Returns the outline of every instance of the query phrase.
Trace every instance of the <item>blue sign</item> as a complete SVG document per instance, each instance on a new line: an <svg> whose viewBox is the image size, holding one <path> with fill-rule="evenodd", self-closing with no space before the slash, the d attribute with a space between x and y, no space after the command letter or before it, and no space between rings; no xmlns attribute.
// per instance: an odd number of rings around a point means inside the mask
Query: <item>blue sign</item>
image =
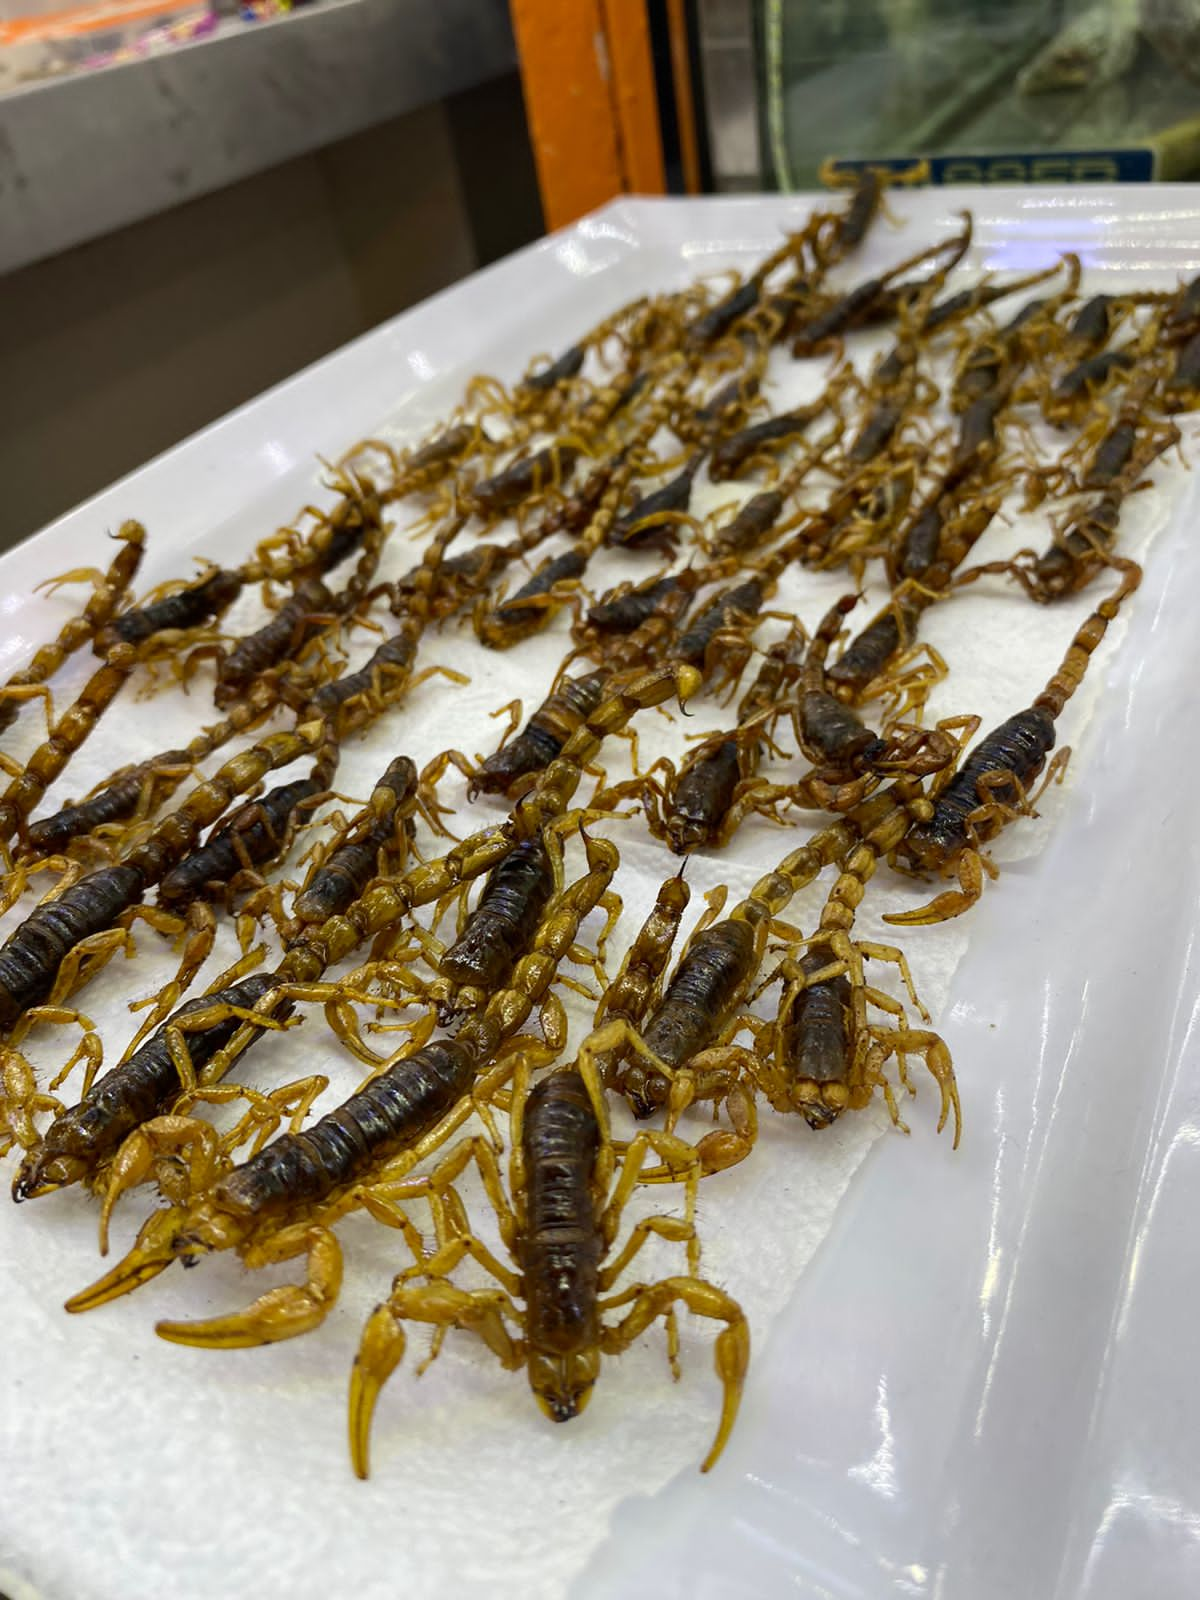
<svg viewBox="0 0 1200 1600"><path fill-rule="evenodd" d="M839 173L851 174L874 166L895 175L897 180L911 186L973 184L1061 184L1145 182L1154 178L1154 150L1137 147L1113 150L1057 150L1020 153L971 154L918 157L874 158L832 158L822 166L822 181L836 183Z"/></svg>

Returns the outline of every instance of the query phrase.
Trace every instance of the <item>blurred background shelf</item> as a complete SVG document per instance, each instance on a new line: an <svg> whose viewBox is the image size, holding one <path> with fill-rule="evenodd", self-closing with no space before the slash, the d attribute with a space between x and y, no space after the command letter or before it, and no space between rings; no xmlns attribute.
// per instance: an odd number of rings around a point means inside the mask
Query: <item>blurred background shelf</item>
<svg viewBox="0 0 1200 1600"><path fill-rule="evenodd" d="M542 219L506 0L338 0L132 62L34 84L0 96L0 279L0 470L0 548L8 546L175 442L410 305L539 235Z"/></svg>
<svg viewBox="0 0 1200 1600"><path fill-rule="evenodd" d="M504 0L329 0L256 25L224 20L212 36L145 58L18 87L0 97L0 197L5 218L0 237L0 273L13 270L514 71L515 53Z"/></svg>

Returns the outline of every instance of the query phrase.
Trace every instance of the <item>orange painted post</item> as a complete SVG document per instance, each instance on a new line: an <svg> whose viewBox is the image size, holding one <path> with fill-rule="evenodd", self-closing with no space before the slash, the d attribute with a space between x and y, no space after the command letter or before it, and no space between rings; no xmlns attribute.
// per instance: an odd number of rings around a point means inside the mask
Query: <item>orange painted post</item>
<svg viewBox="0 0 1200 1600"><path fill-rule="evenodd" d="M663 194L666 183L646 0L603 0L615 112L626 190L642 194Z"/></svg>
<svg viewBox="0 0 1200 1600"><path fill-rule="evenodd" d="M623 192L662 193L665 185L645 0L509 0L546 227L559 228Z"/></svg>

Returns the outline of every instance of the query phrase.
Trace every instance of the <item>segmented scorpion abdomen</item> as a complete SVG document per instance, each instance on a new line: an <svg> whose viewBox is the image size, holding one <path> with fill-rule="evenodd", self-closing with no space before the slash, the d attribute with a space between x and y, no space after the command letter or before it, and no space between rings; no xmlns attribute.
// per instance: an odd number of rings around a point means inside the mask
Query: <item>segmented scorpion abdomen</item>
<svg viewBox="0 0 1200 1600"><path fill-rule="evenodd" d="M140 901L147 885L142 873L128 864L102 867L75 882L54 899L37 906L0 947L0 1028L10 1028L27 1008L41 1003L50 993L62 961L81 941L112 926L118 916Z"/></svg>
<svg viewBox="0 0 1200 1600"><path fill-rule="evenodd" d="M462 934L440 959L438 971L458 985L468 985L485 991L496 988L531 941L554 889L554 873L541 834L522 842L493 869Z"/></svg>
<svg viewBox="0 0 1200 1600"><path fill-rule="evenodd" d="M1200 332L1196 332L1180 350L1172 371L1164 387L1169 410L1184 409L1194 401L1196 392L1200 385Z"/></svg>
<svg viewBox="0 0 1200 1600"><path fill-rule="evenodd" d="M645 1045L669 1066L680 1066L703 1049L715 1038L751 972L755 954L755 934L748 922L728 918L696 935L681 959L662 1000L644 1028ZM613 1086L629 1100L636 1116L646 1117L665 1104L671 1084L657 1069L639 1060L619 1068Z"/></svg>
<svg viewBox="0 0 1200 1600"><path fill-rule="evenodd" d="M379 851L394 837L397 820L414 810L418 776L416 766L408 757L400 756L391 762L377 784L368 803L322 863L314 871L293 904L293 916L302 923L319 923L341 912L359 896L378 869Z"/></svg>
<svg viewBox="0 0 1200 1600"><path fill-rule="evenodd" d="M1092 296L1079 310L1067 329L1067 342L1069 347L1082 353L1086 353L1103 345L1111 335L1120 316L1120 301L1107 294Z"/></svg>
<svg viewBox="0 0 1200 1600"><path fill-rule="evenodd" d="M547 599L556 585L573 582L581 578L587 567L588 553L578 549L571 549L544 562L527 582L480 620L478 632L481 642L490 649L510 648L541 627L554 614Z"/></svg>
<svg viewBox="0 0 1200 1600"><path fill-rule="evenodd" d="M796 995L780 1037L779 1060L797 1095L799 1110L810 1126L817 1130L831 1125L848 1101L847 1076L851 1065L847 1021L852 993L850 981L844 973L807 986ZM828 949L811 949L800 958L799 968L808 979L830 964Z"/></svg>
<svg viewBox="0 0 1200 1600"><path fill-rule="evenodd" d="M709 476L715 483L737 477L751 458L763 447L782 443L803 433L825 408L824 399L813 404L767 418L721 440L714 448L709 463Z"/></svg>
<svg viewBox="0 0 1200 1600"><path fill-rule="evenodd" d="M586 613L586 622L589 627L603 633L623 634L631 632L638 627L653 613L660 602L678 586L679 574L669 574L663 577L652 578L639 586L606 595Z"/></svg>
<svg viewBox="0 0 1200 1600"><path fill-rule="evenodd" d="M853 700L875 681L904 642L901 615L904 609L898 597L856 636L837 660L826 668L826 678L846 699Z"/></svg>
<svg viewBox="0 0 1200 1600"><path fill-rule="evenodd" d="M693 415L694 430L703 438L715 431L729 430L744 417L747 407L759 392L760 380L755 373L741 373L721 385Z"/></svg>
<svg viewBox="0 0 1200 1600"><path fill-rule="evenodd" d="M158 894L163 905L176 905L214 893L222 894L238 872L274 859L286 842L296 810L304 802L324 793L328 787L325 775L309 776L272 788L263 795L242 805L200 846L164 875Z"/></svg>
<svg viewBox="0 0 1200 1600"><path fill-rule="evenodd" d="M691 322L684 332L684 347L690 349L701 349L726 333L737 319L753 309L757 303L761 292L761 284L757 277L753 277L736 287L718 302Z"/></svg>
<svg viewBox="0 0 1200 1600"><path fill-rule="evenodd" d="M410 455L404 463L402 476L423 473L430 468L449 465L468 450L479 434L478 424L462 423L448 427Z"/></svg>
<svg viewBox="0 0 1200 1600"><path fill-rule="evenodd" d="M1200 317L1200 276L1180 290L1175 303L1165 317L1163 325L1164 335L1171 341L1185 340L1197 331L1197 321Z"/></svg>
<svg viewBox="0 0 1200 1600"><path fill-rule="evenodd" d="M734 733L702 749L683 767L671 792L664 822L669 845L674 853L680 854L713 840L732 804L736 788L743 775L738 736Z"/></svg>
<svg viewBox="0 0 1200 1600"><path fill-rule="evenodd" d="M80 1103L58 1116L22 1165L12 1188L16 1201L31 1198L80 1179L94 1177L100 1164L113 1155L127 1135L170 1106L182 1087L167 1034L189 1015L221 1005L249 1011L277 985L271 974L254 974L220 991L199 996L181 1005L129 1058L99 1077ZM199 1072L229 1043L244 1021L236 1014L182 1035L194 1070ZM281 1000L271 1015L282 1021L293 1009L291 1001Z"/></svg>
<svg viewBox="0 0 1200 1600"><path fill-rule="evenodd" d="M899 577L917 579L922 578L937 558L945 516L945 502L940 499L925 508L905 529L897 567Z"/></svg>
<svg viewBox="0 0 1200 1600"><path fill-rule="evenodd" d="M672 658L695 666L703 661L708 647L717 633L740 618L755 615L765 600L765 586L762 578L751 578L722 592L696 617L688 628L679 638L672 652Z"/></svg>
<svg viewBox="0 0 1200 1600"><path fill-rule="evenodd" d="M453 1039L441 1039L390 1065L351 1098L300 1134L284 1134L218 1182L212 1196L220 1209L245 1217L257 1217L324 1200L338 1190L364 1177L374 1165L417 1140L470 1092L478 1063L472 1053Z"/></svg>
<svg viewBox="0 0 1200 1600"><path fill-rule="evenodd" d="M517 386L518 389L541 393L547 392L561 382L574 376L581 370L586 354L586 347L582 345L572 345L560 357L534 372L526 375Z"/></svg>
<svg viewBox="0 0 1200 1600"><path fill-rule="evenodd" d="M757 494L740 507L735 516L714 533L713 542L715 552L720 555L740 553L757 545L774 526L783 511L785 497L778 490L768 489Z"/></svg>
<svg viewBox="0 0 1200 1600"><path fill-rule="evenodd" d="M519 780L542 770L558 756L569 738L601 704L609 677L608 670L601 670L576 678L566 677L529 719L524 728L510 741L483 762L468 787L468 796L472 799L479 793L508 793Z"/></svg>
<svg viewBox="0 0 1200 1600"><path fill-rule="evenodd" d="M258 676L288 656L298 653L304 644L325 626L325 617L335 604L332 594L323 582L315 577L304 577L298 581L292 594L264 626L239 640L218 662L214 701L222 708L240 696Z"/></svg>
<svg viewBox="0 0 1200 1600"><path fill-rule="evenodd" d="M672 542L675 524L674 514L686 512L690 502L693 483L703 458L701 451L691 457L685 468L661 488L641 497L614 521L607 535L607 542L623 549L641 549Z"/></svg>
<svg viewBox="0 0 1200 1600"><path fill-rule="evenodd" d="M966 838L965 819L982 804L978 781L989 773L1008 775L988 785L988 798L1006 806L1017 804L1022 790L1036 778L1055 743L1055 721L1049 710L1034 705L1014 714L979 742L937 800L933 818L910 829L903 846L922 862L930 851L949 851L958 847Z"/></svg>
<svg viewBox="0 0 1200 1600"><path fill-rule="evenodd" d="M480 513L493 514L510 511L527 499L549 487L557 487L569 478L581 453L577 446L557 442L529 456L521 458L495 476L477 483L470 491L470 502Z"/></svg>
<svg viewBox="0 0 1200 1600"><path fill-rule="evenodd" d="M521 1145L525 1161L525 1219L517 1250L527 1310L527 1337L537 1351L566 1356L595 1345L599 1337L598 1278L604 1247L596 1217L592 1180L600 1146L600 1130L588 1094L577 1072L556 1071L533 1088L524 1106Z"/></svg>
<svg viewBox="0 0 1200 1600"><path fill-rule="evenodd" d="M366 703L374 690L386 693L387 681L400 679L414 661L419 644L421 629L421 619L405 617L397 631L379 645L365 664L354 672L319 687L312 696L310 704L321 716L327 718L338 712L350 712L338 719L339 733L348 732L370 720L371 710ZM363 701L361 708L350 708L348 703L361 697Z"/></svg>
<svg viewBox="0 0 1200 1600"><path fill-rule="evenodd" d="M114 618L96 637L94 648L97 655L105 656L117 642L136 644L163 630L187 629L218 615L229 606L241 591L243 580L239 573L218 569L192 585L142 607L135 607Z"/></svg>
<svg viewBox="0 0 1200 1600"><path fill-rule="evenodd" d="M812 760L828 762L840 769L856 770L859 766L867 767L885 751L886 743L865 726L857 715L841 700L824 690L807 690L801 697L801 721L806 749Z"/></svg>
<svg viewBox="0 0 1200 1600"><path fill-rule="evenodd" d="M1079 400L1093 389L1105 385L1113 374L1133 369L1134 355L1128 350L1118 349L1099 352L1082 360L1061 377L1054 386L1047 409L1051 415L1059 405Z"/></svg>
<svg viewBox="0 0 1200 1600"><path fill-rule="evenodd" d="M857 174L854 192L844 213L832 218L832 238L827 245L818 237L817 245L819 258L826 266L860 245L882 203L882 185L878 169L868 168Z"/></svg>
<svg viewBox="0 0 1200 1600"><path fill-rule="evenodd" d="M75 838L106 824L126 820L136 812L147 779L156 768L186 764L189 760L188 751L181 749L162 753L151 760L133 766L89 799L63 807L57 812L29 824L26 837L31 850L38 855L48 855L62 850Z"/></svg>

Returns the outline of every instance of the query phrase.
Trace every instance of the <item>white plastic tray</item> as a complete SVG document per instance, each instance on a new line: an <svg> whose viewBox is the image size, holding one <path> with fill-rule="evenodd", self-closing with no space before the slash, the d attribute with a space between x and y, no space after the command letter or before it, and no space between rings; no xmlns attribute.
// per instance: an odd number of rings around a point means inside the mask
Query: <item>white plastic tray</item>
<svg viewBox="0 0 1200 1600"><path fill-rule="evenodd" d="M94 1214L77 1198L0 1208L0 1255L7 1332L0 1443L7 1485L0 1515L0 1589L12 1595L1155 1596L1160 1600L1200 1591L1200 1406L1191 1379L1200 1139L1192 1019L1200 996L1193 942L1199 861L1190 826L1199 553L1194 482L1177 482L1121 647L1097 660L1098 711L1038 858L1009 864L973 915L967 951L937 1021L957 1061L967 1125L961 1150L934 1139L925 1081L911 1115L914 1137L879 1141L794 1284L775 1284L786 1310L756 1346L741 1422L720 1468L702 1480L689 1460L661 1491L659 1430L672 1405L691 1410L697 1455L713 1416L709 1329L688 1344L689 1376L671 1393L659 1349L573 1427L551 1431L533 1409L523 1383L469 1353L434 1383L432 1410L413 1397L411 1363L392 1381L377 1476L366 1489L348 1482L339 1414L361 1303L309 1342L230 1358L176 1350L154 1340L151 1320L236 1305L257 1288L227 1262L69 1322L61 1298L92 1275ZM782 226L807 214L807 199L620 203L493 267L288 382L73 512L0 561L7 629L0 671L7 674L57 625L63 606L30 597L48 572L94 558L98 530L136 514L152 531L143 585L183 570L191 553L233 558L311 493L313 450L333 454L390 416L419 432L453 401L466 376L482 368L510 375L643 287L747 263L771 249ZM1077 249L1093 286L1135 282L1159 288L1200 269L1192 189L920 193L892 202L910 226L862 256L862 273L945 228L952 205L970 206L977 216L973 267L1021 269ZM608 1529L604 1497L589 1513L587 1473L598 1450L628 1489ZM721 1278L762 1274L757 1237L722 1238ZM439 1429L466 1414L480 1453L472 1468L439 1451ZM431 750L443 743L445 698L414 696L415 730ZM792 1187L776 1163L753 1196L767 1228ZM998 584L985 602L1026 627L1029 607ZM356 1232L351 1246L396 1261L395 1240ZM1064 644L1073 613L1034 613L1034 622ZM424 1472L437 1491L418 1501L399 1477ZM667 865L630 852L645 888ZM198 1413L221 1448L212 1470ZM795 1161L827 1160L801 1138ZM919 973L920 930L904 941Z"/></svg>

